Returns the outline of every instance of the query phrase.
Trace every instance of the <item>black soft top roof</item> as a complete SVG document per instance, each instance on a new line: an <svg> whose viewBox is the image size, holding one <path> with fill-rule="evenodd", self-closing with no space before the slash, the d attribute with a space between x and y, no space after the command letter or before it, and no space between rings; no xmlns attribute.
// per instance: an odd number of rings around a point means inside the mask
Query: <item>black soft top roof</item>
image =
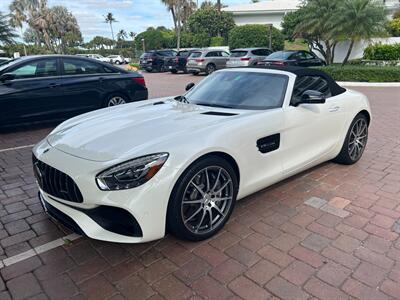
<svg viewBox="0 0 400 300"><path fill-rule="evenodd" d="M299 67L291 66L280 67L278 66L256 66L252 68L257 68L277 70L289 72L294 74L298 76L318 76L324 78L328 83L332 96L335 96L343 93L347 90L346 89L338 85L334 79L331 76L324 72L320 70L312 68Z"/></svg>

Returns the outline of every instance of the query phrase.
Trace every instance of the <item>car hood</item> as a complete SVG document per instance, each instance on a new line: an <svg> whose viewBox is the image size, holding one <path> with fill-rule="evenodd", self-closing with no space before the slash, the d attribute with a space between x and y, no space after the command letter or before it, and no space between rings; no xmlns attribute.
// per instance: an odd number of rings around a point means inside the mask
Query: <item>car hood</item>
<svg viewBox="0 0 400 300"><path fill-rule="evenodd" d="M133 153L142 153L149 149L155 149L154 145L167 141L173 143L173 138L182 134L192 133L198 130L203 130L209 126L222 122L239 115L241 111L213 108L183 103L172 100L159 99L150 101L144 101L139 105L134 103L112 108L99 110L70 120L62 124L51 133L47 139L50 145L61 151L84 159L96 161L107 161L122 158ZM226 114L227 110L231 113L236 112L232 115ZM225 114L218 114L218 112L225 112Z"/></svg>

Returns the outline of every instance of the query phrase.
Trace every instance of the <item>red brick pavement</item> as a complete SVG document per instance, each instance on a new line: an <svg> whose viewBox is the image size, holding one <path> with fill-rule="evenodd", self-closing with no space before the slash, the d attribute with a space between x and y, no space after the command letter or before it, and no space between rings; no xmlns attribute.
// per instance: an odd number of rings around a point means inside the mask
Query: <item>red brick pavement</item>
<svg viewBox="0 0 400 300"><path fill-rule="evenodd" d="M400 217L400 104L399 88L358 88L370 97L374 114L368 147L361 161L353 166L342 166L331 163L326 163L240 201L236 207L231 219L222 232L210 240L199 243L184 242L169 236L159 241L137 245L111 244L83 238L0 270L0 299L67 299L252 299L387 299L400 298L400 239L393 226ZM66 234L63 229L50 221L42 211L36 197L37 192L32 175L30 161L30 148L0 153L0 255L2 259L25 251ZM147 81L153 96L178 93L188 82L202 78L182 75L174 77L174 83L170 82L170 75L148 74ZM50 127L0 134L0 149L34 143L44 136ZM342 197L331 202L335 206L341 207L351 201L344 209L351 214L344 219L303 204L309 197L318 197L329 201L336 197Z"/></svg>

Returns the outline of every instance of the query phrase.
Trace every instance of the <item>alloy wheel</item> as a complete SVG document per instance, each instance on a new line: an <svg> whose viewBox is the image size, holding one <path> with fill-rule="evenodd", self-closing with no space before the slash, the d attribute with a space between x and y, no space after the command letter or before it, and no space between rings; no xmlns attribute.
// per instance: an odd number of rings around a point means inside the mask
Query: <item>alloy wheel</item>
<svg viewBox="0 0 400 300"><path fill-rule="evenodd" d="M184 192L181 206L181 214L184 225L189 231L195 234L206 234L212 231L227 218L232 204L234 192L233 182L231 177L225 169L219 166L210 166L201 170L195 175L191 179L187 185Z"/></svg>
<svg viewBox="0 0 400 300"><path fill-rule="evenodd" d="M360 118L354 123L352 128L351 128L348 147L348 151L350 158L354 161L358 160L361 156L365 148L367 142L368 134L368 125L365 119L364 118Z"/></svg>
<svg viewBox="0 0 400 300"><path fill-rule="evenodd" d="M214 65L210 64L207 66L207 74L212 74L215 70L216 69Z"/></svg>
<svg viewBox="0 0 400 300"><path fill-rule="evenodd" d="M109 99L111 100L108 101L108 105L106 106L110 107L118 105L124 104L126 103L125 99L119 96L115 96Z"/></svg>

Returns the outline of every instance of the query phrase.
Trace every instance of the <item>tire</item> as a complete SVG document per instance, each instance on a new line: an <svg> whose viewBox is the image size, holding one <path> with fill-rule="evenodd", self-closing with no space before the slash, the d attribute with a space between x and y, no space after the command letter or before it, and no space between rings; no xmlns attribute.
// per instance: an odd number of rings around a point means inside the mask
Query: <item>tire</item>
<svg viewBox="0 0 400 300"><path fill-rule="evenodd" d="M183 69L183 73L185 74L188 74L188 71L186 67Z"/></svg>
<svg viewBox="0 0 400 300"><path fill-rule="evenodd" d="M120 65L122 63L118 60L114 62L116 63L114 64Z"/></svg>
<svg viewBox="0 0 400 300"><path fill-rule="evenodd" d="M365 115L360 113L355 117L350 126L346 135L343 145L339 154L333 161L337 163L346 165L350 165L355 163L361 158L366 146L368 138L368 120Z"/></svg>
<svg viewBox="0 0 400 300"><path fill-rule="evenodd" d="M175 69L174 69L172 70L171 71L172 74L177 74L179 72Z"/></svg>
<svg viewBox="0 0 400 300"><path fill-rule="evenodd" d="M213 64L211 63L207 65L205 71L207 75L209 75L213 73L215 70L216 72L216 66Z"/></svg>
<svg viewBox="0 0 400 300"><path fill-rule="evenodd" d="M179 238L194 241L198 241L206 239L216 234L225 224L228 220L234 208L235 203L238 190L238 181L237 176L232 166L223 158L216 156L207 156L200 159L187 168L178 180L171 194L168 206L167 215L167 230L172 234ZM190 203L187 201L195 201L195 203Z"/></svg>
<svg viewBox="0 0 400 300"><path fill-rule="evenodd" d="M104 107L110 107L125 104L129 102L125 96L120 94L113 94L109 96L105 102Z"/></svg>

